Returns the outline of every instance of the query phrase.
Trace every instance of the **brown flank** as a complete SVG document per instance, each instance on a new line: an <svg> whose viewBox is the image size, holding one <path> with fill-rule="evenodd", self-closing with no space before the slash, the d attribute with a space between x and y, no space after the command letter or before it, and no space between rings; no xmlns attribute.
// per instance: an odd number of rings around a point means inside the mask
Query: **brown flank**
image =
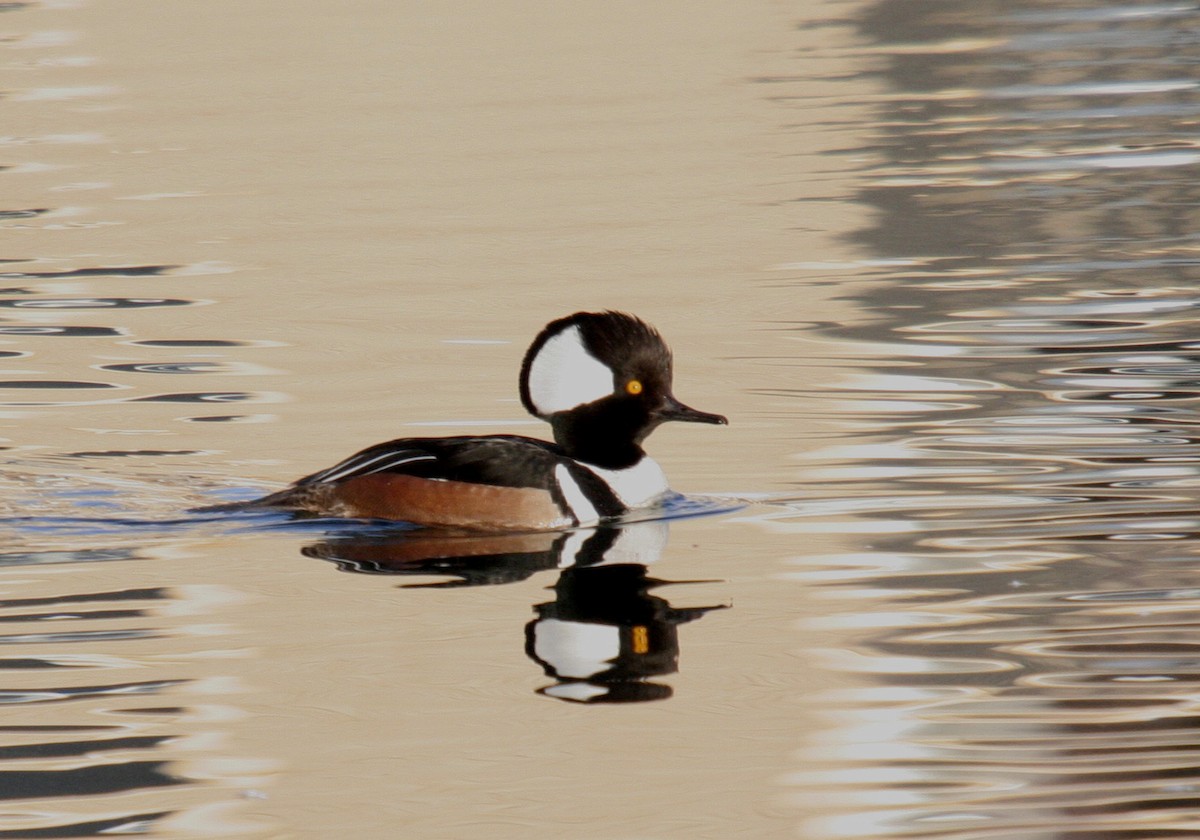
<svg viewBox="0 0 1200 840"><path fill-rule="evenodd" d="M305 488L304 498L288 500L300 507L322 514L358 518L375 518L407 521L418 525L516 530L551 530L570 526L575 523L554 501L549 492L540 489L503 487L445 480L425 479L406 475L381 473L352 478L338 484Z"/></svg>

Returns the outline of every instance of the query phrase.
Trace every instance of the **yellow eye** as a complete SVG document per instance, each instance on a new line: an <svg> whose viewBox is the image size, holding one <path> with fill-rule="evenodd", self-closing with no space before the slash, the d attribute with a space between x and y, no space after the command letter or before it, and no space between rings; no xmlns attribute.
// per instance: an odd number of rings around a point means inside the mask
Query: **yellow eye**
<svg viewBox="0 0 1200 840"><path fill-rule="evenodd" d="M639 395L643 390L643 385L638 379L632 379L626 384L625 389L628 394L633 395Z"/></svg>

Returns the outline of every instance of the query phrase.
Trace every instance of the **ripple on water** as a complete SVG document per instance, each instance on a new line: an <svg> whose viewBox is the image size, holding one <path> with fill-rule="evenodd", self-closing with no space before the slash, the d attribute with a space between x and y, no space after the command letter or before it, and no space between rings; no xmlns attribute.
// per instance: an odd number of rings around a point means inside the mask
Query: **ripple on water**
<svg viewBox="0 0 1200 840"><path fill-rule="evenodd" d="M168 274L180 267L172 265L135 265L131 266L101 267L89 267L59 270L36 270L0 271L0 279L60 280L66 279L106 277L156 277Z"/></svg>
<svg viewBox="0 0 1200 840"><path fill-rule="evenodd" d="M212 404L277 402L287 398L283 394L251 391L176 391L155 393L147 388L152 379L168 376L269 376L280 372L238 357L244 349L280 347L282 343L250 337L208 336L155 337L148 329L169 336L174 329L171 313L177 309L208 305L211 301L190 297L160 296L165 283L176 289L185 277L190 286L207 276L226 273L233 269L221 263L46 266L50 261L13 261L5 266L0 278L23 283L0 291L0 309L9 313L0 322L0 340L25 347L0 351L0 355L13 362L0 379L0 404L13 419L32 411L42 421L52 411L70 411L112 405L143 406L141 423L129 429L83 429L94 433L139 434L162 423L270 423L276 418L269 414L206 414L199 411ZM198 413L192 416L165 416L155 405L192 404ZM132 295L110 296L103 291L117 282ZM88 376L50 376L48 371L73 373L90 368ZM140 347L139 355L131 359L128 351L117 346ZM45 318L63 319L65 323L47 324Z"/></svg>
<svg viewBox="0 0 1200 840"><path fill-rule="evenodd" d="M97 297L93 298L41 298L33 300L9 299L0 300L0 308L39 310L51 309L74 310L99 309L134 309L199 305L207 302L194 300L150 297L139 298L117 297Z"/></svg>
<svg viewBox="0 0 1200 840"><path fill-rule="evenodd" d="M885 0L867 5L858 23L887 91L872 102L878 117L855 197L874 211L873 223L852 235L874 267L871 282L853 293L867 325L821 325L827 355L844 355L857 369L831 388L772 392L806 411L854 422L838 448L802 454L798 497L755 512L775 530L839 530L864 548L844 555L792 557L784 577L816 590L831 613L800 623L805 635L838 632L843 646L822 649L818 662L853 685L810 700L830 725L806 739L789 784L806 811L804 834L815 837L930 837L971 839L1193 837L1200 773L1193 756L1199 596L1193 571L1200 548L1196 495L1200 482L1200 376L1197 146L1189 128L1200 115L1200 92L1180 58L1199 44L1200 16L1194 4L1073 5L908 4Z"/></svg>
<svg viewBox="0 0 1200 840"><path fill-rule="evenodd" d="M84 326L13 325L0 324L0 335L23 336L89 337L96 337L119 336L124 334L120 328L110 327Z"/></svg>

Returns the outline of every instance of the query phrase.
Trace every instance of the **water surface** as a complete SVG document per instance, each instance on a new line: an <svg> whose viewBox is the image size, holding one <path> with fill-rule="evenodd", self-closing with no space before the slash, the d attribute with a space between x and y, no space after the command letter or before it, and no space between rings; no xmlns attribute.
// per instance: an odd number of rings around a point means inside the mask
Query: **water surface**
<svg viewBox="0 0 1200 840"><path fill-rule="evenodd" d="M348 5L187 3L164 16L149 4L9 4L3 8L2 201L0 564L0 836L413 837L1149 838L1196 834L1195 688L1197 423L1195 58L1200 19L1189 4L859 3L441 7L438 13L363 0ZM544 322L579 308L628 308L658 325L674 346L680 399L731 416L730 428L661 429L649 443L677 487L725 512L576 534L459 538L335 522L187 515L190 506L271 489L389 436L543 430L521 413L514 382L524 346Z"/></svg>

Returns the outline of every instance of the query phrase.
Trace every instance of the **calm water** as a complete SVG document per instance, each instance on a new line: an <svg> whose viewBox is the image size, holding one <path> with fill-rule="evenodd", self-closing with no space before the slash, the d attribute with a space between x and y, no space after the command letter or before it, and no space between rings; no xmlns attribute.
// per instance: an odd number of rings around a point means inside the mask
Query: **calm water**
<svg viewBox="0 0 1200 840"><path fill-rule="evenodd" d="M926 838L976 840L1200 836L1200 761L1194 741L1200 624L1197 276L1200 271L1200 10L1192 4L836 2L610 4L588 9L440 5L438 13L364 0L351 3L180 4L165 16L153 4L0 3L1 136L0 455L0 837L233 837ZM344 523L194 517L187 507L273 488L388 436L503 431L541 435L516 402L515 375L525 344L547 319L593 306L627 308L656 323L676 347L678 396L731 418L730 428L662 429L649 446L692 502L670 520L577 534L453 538Z"/></svg>

